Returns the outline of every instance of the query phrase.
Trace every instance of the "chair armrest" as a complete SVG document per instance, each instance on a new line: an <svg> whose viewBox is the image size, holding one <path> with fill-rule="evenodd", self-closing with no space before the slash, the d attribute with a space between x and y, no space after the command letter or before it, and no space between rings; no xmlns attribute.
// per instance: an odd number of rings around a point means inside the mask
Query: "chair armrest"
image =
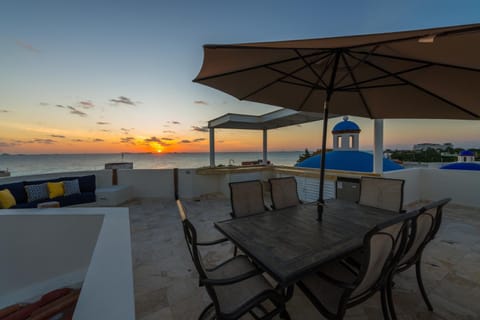
<svg viewBox="0 0 480 320"><path fill-rule="evenodd" d="M256 269L233 277L220 279L203 279L199 282L204 285L211 285L215 286L228 285L243 281L249 278L262 274L261 270Z"/></svg>
<svg viewBox="0 0 480 320"><path fill-rule="evenodd" d="M207 246L214 245L228 241L228 239L226 238L220 238L215 240L202 242L197 242L197 246Z"/></svg>

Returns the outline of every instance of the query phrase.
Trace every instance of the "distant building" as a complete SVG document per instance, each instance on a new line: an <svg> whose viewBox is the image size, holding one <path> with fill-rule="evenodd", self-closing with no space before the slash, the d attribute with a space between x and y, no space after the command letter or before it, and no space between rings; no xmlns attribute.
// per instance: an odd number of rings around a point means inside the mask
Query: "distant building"
<svg viewBox="0 0 480 320"><path fill-rule="evenodd" d="M451 163L443 166L439 169L456 170L467 170L480 171L480 164L474 162L475 160L475 155L472 151L466 150L464 150L459 153L457 162Z"/></svg>
<svg viewBox="0 0 480 320"><path fill-rule="evenodd" d="M363 172L373 172L373 154L362 151L359 151L359 135L361 131L357 124L348 120L348 117L344 117L342 122L337 123L332 130L333 138L333 151L326 153L325 164L326 169ZM306 159L295 166L299 167L320 168L321 155L317 155ZM383 171L389 171L403 169L403 167L388 159L383 158Z"/></svg>
<svg viewBox="0 0 480 320"><path fill-rule="evenodd" d="M415 144L413 147L413 150L416 151L425 151L429 149L441 150L444 151L448 149L448 148L452 148L454 147L452 143L437 144L429 143L423 143L419 144Z"/></svg>

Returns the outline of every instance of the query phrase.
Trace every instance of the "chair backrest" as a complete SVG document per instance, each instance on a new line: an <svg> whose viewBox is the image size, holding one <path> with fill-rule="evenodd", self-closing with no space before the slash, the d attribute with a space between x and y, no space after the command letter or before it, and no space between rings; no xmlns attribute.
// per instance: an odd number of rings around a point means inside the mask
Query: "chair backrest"
<svg viewBox="0 0 480 320"><path fill-rule="evenodd" d="M229 184L231 194L232 217L239 217L265 212L266 208L264 202L262 184L260 180L254 180L250 181L233 182Z"/></svg>
<svg viewBox="0 0 480 320"><path fill-rule="evenodd" d="M274 178L268 179L271 187L271 196L272 204L274 209L281 209L298 205L300 202L298 195L297 187L297 183L295 177L284 177L280 178Z"/></svg>
<svg viewBox="0 0 480 320"><path fill-rule="evenodd" d="M409 235L409 239L406 250L398 265L402 266L409 265L416 263L426 245L433 239L440 226L442 216L443 208L451 199L447 198L429 204L421 208L419 214L413 220L412 227Z"/></svg>
<svg viewBox="0 0 480 320"><path fill-rule="evenodd" d="M405 248L408 236L408 228L412 220L421 211L415 210L405 214L399 215L390 220L378 225L366 234L364 238L364 253L361 264L361 268L357 280L355 289L351 293L352 299L360 299L363 297L368 296L376 292L376 291L397 264Z"/></svg>
<svg viewBox="0 0 480 320"><path fill-rule="evenodd" d="M188 250L197 271L199 273L200 281L206 278L206 274L202 259L199 253L197 246L197 233L195 228L191 222L187 218L186 211L181 201L177 199L176 201L180 217L182 221L183 229L186 242Z"/></svg>
<svg viewBox="0 0 480 320"><path fill-rule="evenodd" d="M405 181L401 179L392 179L372 177L362 177L361 179L359 204L383 209L398 212L402 211L404 184Z"/></svg>

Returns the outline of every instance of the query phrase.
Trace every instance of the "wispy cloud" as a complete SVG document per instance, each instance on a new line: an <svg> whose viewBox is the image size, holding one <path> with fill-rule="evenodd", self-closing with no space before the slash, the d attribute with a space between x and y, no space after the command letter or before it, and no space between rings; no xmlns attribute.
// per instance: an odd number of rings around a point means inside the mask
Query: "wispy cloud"
<svg viewBox="0 0 480 320"><path fill-rule="evenodd" d="M166 122L172 124L176 125L181 124L179 121L168 121Z"/></svg>
<svg viewBox="0 0 480 320"><path fill-rule="evenodd" d="M208 105L208 102L201 100L196 100L195 99L194 104L207 105Z"/></svg>
<svg viewBox="0 0 480 320"><path fill-rule="evenodd" d="M191 143L191 141L186 139L182 140L181 139L180 143Z"/></svg>
<svg viewBox="0 0 480 320"><path fill-rule="evenodd" d="M167 141L171 141L174 140L174 139L166 137L162 137L161 140Z"/></svg>
<svg viewBox="0 0 480 320"><path fill-rule="evenodd" d="M98 125L108 125L111 123L109 122L99 121L95 123Z"/></svg>
<svg viewBox="0 0 480 320"><path fill-rule="evenodd" d="M130 98L123 96L119 96L118 98L114 99L110 99L110 101L116 104L120 104L135 105L135 104Z"/></svg>
<svg viewBox="0 0 480 320"><path fill-rule="evenodd" d="M80 106L86 109L89 109L94 107L94 104L89 100L79 101Z"/></svg>
<svg viewBox="0 0 480 320"><path fill-rule="evenodd" d="M70 109L70 113L76 115L83 117L85 117L88 115L84 112L79 110L74 107L70 106L67 106L68 109Z"/></svg>
<svg viewBox="0 0 480 320"><path fill-rule="evenodd" d="M123 134L127 135L131 132L130 131L134 130L134 128L121 128L120 130Z"/></svg>
<svg viewBox="0 0 480 320"><path fill-rule="evenodd" d="M17 46L31 52L35 53L39 53L40 51L40 50L32 46L32 45L19 40L17 40L16 43Z"/></svg>
<svg viewBox="0 0 480 320"><path fill-rule="evenodd" d="M203 132L207 132L209 131L208 127L204 126L203 127L197 126L192 126L192 130L194 131Z"/></svg>
<svg viewBox="0 0 480 320"><path fill-rule="evenodd" d="M72 142L84 142L84 140L80 139L71 139Z"/></svg>
<svg viewBox="0 0 480 320"><path fill-rule="evenodd" d="M96 138L92 140L94 141L92 142L104 142L104 139Z"/></svg>
<svg viewBox="0 0 480 320"><path fill-rule="evenodd" d="M33 139L30 143L48 144L52 144L57 142L56 141L51 139L45 139L37 138L35 139Z"/></svg>
<svg viewBox="0 0 480 320"><path fill-rule="evenodd" d="M169 146L170 144L165 142L158 138L154 136L152 136L152 137L144 139L144 142L147 143L156 143L162 146Z"/></svg>
<svg viewBox="0 0 480 320"><path fill-rule="evenodd" d="M62 108L66 108L64 105L58 104L54 106L57 106L55 107Z"/></svg>
<svg viewBox="0 0 480 320"><path fill-rule="evenodd" d="M198 139L194 139L193 142L199 142L207 140L204 138L196 138Z"/></svg>
<svg viewBox="0 0 480 320"><path fill-rule="evenodd" d="M50 137L57 138L66 138L66 136L62 135L53 134L49 136L52 136Z"/></svg>
<svg viewBox="0 0 480 320"><path fill-rule="evenodd" d="M9 110L5 109L0 109L0 113L6 113L11 112Z"/></svg>
<svg viewBox="0 0 480 320"><path fill-rule="evenodd" d="M175 131L171 130L163 130L163 133L175 133Z"/></svg>
<svg viewBox="0 0 480 320"><path fill-rule="evenodd" d="M47 106L50 104L46 102L40 102L39 104L42 106Z"/></svg>
<svg viewBox="0 0 480 320"><path fill-rule="evenodd" d="M20 143L16 142L10 142L0 141L0 147L11 147L16 146Z"/></svg>
<svg viewBox="0 0 480 320"><path fill-rule="evenodd" d="M111 132L111 130L107 129L103 129L100 131L105 132Z"/></svg>
<svg viewBox="0 0 480 320"><path fill-rule="evenodd" d="M131 144L135 144L134 137L132 137L128 136L130 137L125 137L120 139L121 144L122 143Z"/></svg>

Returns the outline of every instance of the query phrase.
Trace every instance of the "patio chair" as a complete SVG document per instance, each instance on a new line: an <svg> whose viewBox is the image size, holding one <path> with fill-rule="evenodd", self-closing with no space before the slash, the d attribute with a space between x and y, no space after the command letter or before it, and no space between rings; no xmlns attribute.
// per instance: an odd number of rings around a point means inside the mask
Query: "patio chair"
<svg viewBox="0 0 480 320"><path fill-rule="evenodd" d="M362 177L360 185L360 195L359 204L383 209L396 212L402 212L404 185L405 180L399 179L395 179L372 177Z"/></svg>
<svg viewBox="0 0 480 320"><path fill-rule="evenodd" d="M297 284L322 315L329 319L343 319L347 309L363 302L380 290L382 310L385 319L389 319L386 291L386 282L406 245L408 226L412 218L420 212L416 210L393 218L386 222L378 225L368 232L364 237L362 255L360 263L360 269L356 270L351 267L343 260L333 261L322 266L315 272L305 277Z"/></svg>
<svg viewBox="0 0 480 320"><path fill-rule="evenodd" d="M260 213L265 212L268 208L265 206L264 201L262 184L260 180L252 180L250 181L233 182L229 183L230 190L232 211L231 214L233 218L236 218Z"/></svg>
<svg viewBox="0 0 480 320"><path fill-rule="evenodd" d="M435 236L440 226L442 218L443 208L451 199L447 198L429 204L421 208L419 213L413 220L409 234L409 238L405 252L399 261L398 267L396 268L395 273L399 273L411 268L415 264L417 282L422 296L429 310L433 312L433 308L428 298L423 284L421 272L421 262L423 251L428 244ZM393 318L396 319L392 297L393 275L388 284L388 299Z"/></svg>
<svg viewBox="0 0 480 320"><path fill-rule="evenodd" d="M194 226L187 218L182 203L177 199L177 204L182 221L184 233L188 249L196 269L199 275L200 284L205 286L208 294L213 302L206 307L200 315L199 319L204 319L210 312L215 311L215 319L238 319L249 312L255 319L270 319L279 314L288 318L288 314L285 308L285 297L274 289L266 279L262 276L262 271L257 268L246 256L242 255L236 256L220 264L213 268L205 268L202 258L198 250L197 234ZM268 301L273 304L273 310L268 311L263 304ZM258 315L259 311L262 315Z"/></svg>
<svg viewBox="0 0 480 320"><path fill-rule="evenodd" d="M297 188L297 183L295 177L284 177L280 178L274 178L268 179L271 187L271 197L273 209L277 210L298 205L302 202L299 199Z"/></svg>

